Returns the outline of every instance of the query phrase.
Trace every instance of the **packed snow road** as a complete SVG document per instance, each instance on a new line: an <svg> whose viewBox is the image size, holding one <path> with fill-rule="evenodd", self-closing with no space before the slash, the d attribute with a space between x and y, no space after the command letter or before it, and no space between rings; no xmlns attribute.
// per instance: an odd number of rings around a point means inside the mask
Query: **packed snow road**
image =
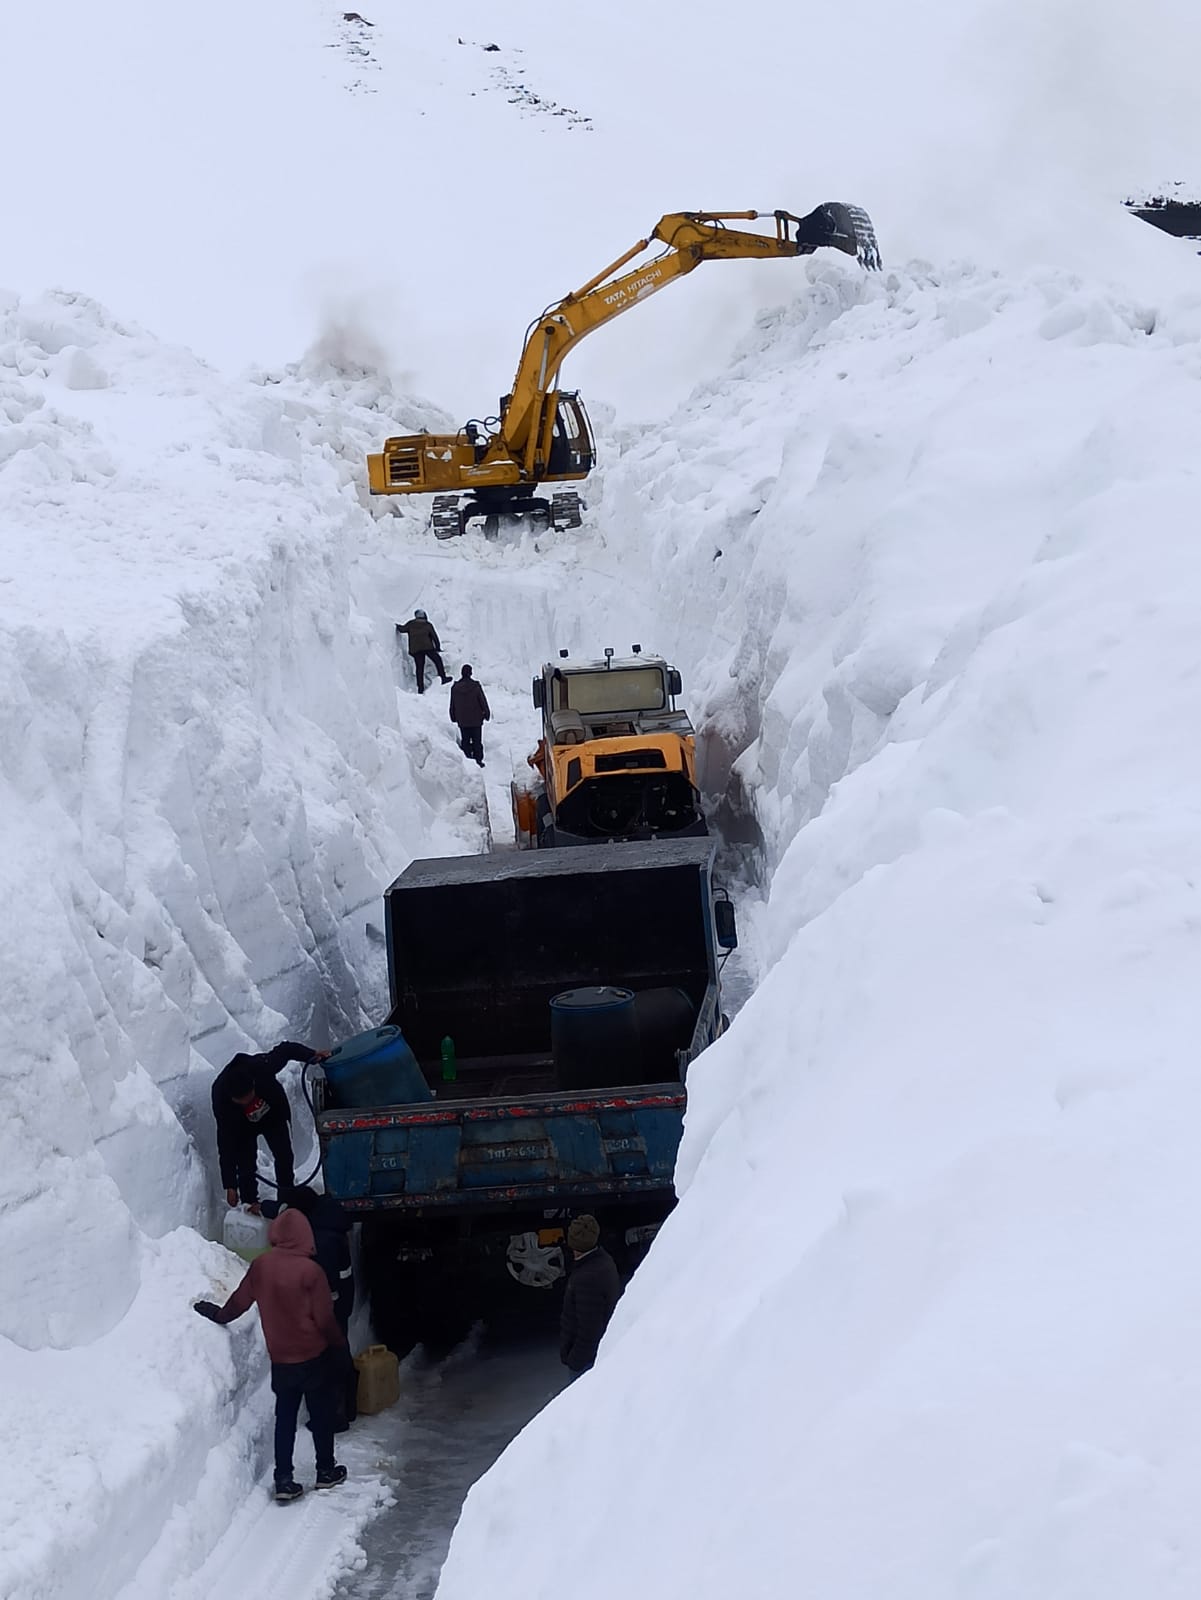
<svg viewBox="0 0 1201 1600"><path fill-rule="evenodd" d="M480 1330L442 1363L430 1364L418 1351L402 1367L402 1399L394 1414L376 1419L372 1429L395 1501L359 1536L365 1552L365 1566L336 1589L336 1600L432 1600L445 1554L466 1493L526 1423L564 1387L568 1375L558 1362L555 1340L547 1334L495 1335Z"/></svg>

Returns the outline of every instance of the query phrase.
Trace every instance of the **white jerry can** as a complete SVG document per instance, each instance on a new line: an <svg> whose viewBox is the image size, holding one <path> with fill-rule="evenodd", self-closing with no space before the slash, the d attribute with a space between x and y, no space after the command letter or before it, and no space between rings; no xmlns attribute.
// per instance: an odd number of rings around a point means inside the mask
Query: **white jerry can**
<svg viewBox="0 0 1201 1600"><path fill-rule="evenodd" d="M223 1241L226 1247L249 1262L268 1249L268 1220L261 1216L257 1216L240 1207L234 1207L227 1210L223 1226Z"/></svg>

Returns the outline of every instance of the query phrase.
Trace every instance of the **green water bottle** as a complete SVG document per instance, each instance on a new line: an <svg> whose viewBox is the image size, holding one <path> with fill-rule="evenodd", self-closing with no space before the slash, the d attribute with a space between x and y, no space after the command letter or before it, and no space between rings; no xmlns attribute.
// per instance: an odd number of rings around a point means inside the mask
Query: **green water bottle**
<svg viewBox="0 0 1201 1600"><path fill-rule="evenodd" d="M457 1078L457 1068L454 1041L450 1036L445 1036L441 1042L441 1077L443 1082L454 1082Z"/></svg>

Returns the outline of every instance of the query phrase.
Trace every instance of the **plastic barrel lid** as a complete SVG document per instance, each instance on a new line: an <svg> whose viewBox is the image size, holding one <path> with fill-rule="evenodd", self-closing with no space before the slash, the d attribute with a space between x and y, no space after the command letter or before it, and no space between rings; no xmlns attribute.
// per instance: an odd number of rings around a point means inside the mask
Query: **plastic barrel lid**
<svg viewBox="0 0 1201 1600"><path fill-rule="evenodd" d="M386 1025L379 1028L367 1031L342 1042L332 1053L327 1066L345 1064L375 1053L392 1045L401 1039L400 1029L393 1025Z"/></svg>
<svg viewBox="0 0 1201 1600"><path fill-rule="evenodd" d="M549 1001L552 1008L566 1010L604 1010L613 1009L632 1002L633 991L613 986L590 986L560 993Z"/></svg>

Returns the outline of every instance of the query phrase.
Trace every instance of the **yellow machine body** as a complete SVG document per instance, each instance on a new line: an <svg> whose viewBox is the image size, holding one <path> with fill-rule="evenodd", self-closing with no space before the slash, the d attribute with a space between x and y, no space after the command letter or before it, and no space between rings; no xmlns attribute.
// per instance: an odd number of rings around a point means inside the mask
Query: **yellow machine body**
<svg viewBox="0 0 1201 1600"><path fill-rule="evenodd" d="M534 702L542 710L543 734L528 762L537 777L513 787L514 821L518 844L522 847L576 845L617 840L696 836L707 833L697 782L695 735L686 713L674 704L680 688L680 674L663 659L637 653L628 658L572 665L548 664L534 681Z"/></svg>

